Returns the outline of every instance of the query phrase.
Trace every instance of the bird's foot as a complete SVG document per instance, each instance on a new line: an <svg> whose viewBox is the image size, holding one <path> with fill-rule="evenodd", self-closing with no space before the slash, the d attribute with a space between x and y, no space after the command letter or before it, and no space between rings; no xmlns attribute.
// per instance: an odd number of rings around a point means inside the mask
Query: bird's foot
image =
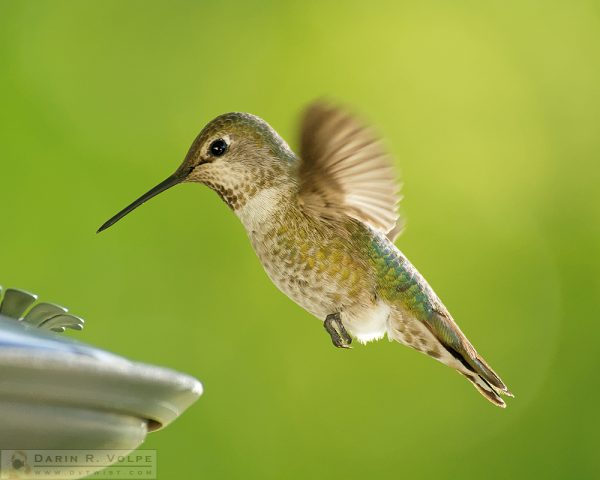
<svg viewBox="0 0 600 480"><path fill-rule="evenodd" d="M352 339L341 322L340 312L327 315L327 316L324 322L324 326L327 332L328 332L335 347L342 348L351 348Z"/></svg>

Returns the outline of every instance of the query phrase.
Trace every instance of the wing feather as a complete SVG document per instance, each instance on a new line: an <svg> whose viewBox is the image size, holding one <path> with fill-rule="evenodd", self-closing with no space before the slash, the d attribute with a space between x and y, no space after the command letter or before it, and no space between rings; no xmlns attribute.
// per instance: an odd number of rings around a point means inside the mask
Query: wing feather
<svg viewBox="0 0 600 480"><path fill-rule="evenodd" d="M383 147L380 140L371 130L345 111L322 102L316 102L306 110L301 126L300 164L299 171L301 204L310 212L328 218L335 218L345 215L356 219L394 238L400 233L402 222L398 213L399 187L396 181L390 157Z"/></svg>

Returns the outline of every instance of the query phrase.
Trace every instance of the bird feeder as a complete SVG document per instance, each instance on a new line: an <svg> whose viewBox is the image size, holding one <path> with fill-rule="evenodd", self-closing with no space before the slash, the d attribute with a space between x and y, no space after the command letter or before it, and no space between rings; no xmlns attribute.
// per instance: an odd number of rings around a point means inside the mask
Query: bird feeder
<svg viewBox="0 0 600 480"><path fill-rule="evenodd" d="M81 330L84 323L82 319L69 313L63 306L37 301L37 296L17 289L6 289L3 295L0 287L0 446L1 451L0 478L33 478L36 466L30 452L79 451L117 451L118 455L107 455L99 465L66 465L64 473L58 470L53 478L80 478L107 467L141 445L147 434L167 426L196 401L202 392L202 384L193 377L162 367L136 362L58 334L67 328ZM22 476L4 476L11 472ZM24 474L27 468L32 477Z"/></svg>

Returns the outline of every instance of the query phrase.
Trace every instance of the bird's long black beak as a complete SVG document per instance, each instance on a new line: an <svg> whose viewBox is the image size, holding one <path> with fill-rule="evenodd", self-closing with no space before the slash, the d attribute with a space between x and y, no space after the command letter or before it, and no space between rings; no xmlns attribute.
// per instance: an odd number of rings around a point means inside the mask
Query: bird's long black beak
<svg viewBox="0 0 600 480"><path fill-rule="evenodd" d="M128 206L112 217L99 228L96 233L99 233L108 228L139 206L160 193L182 182L189 172L182 174L179 170L173 174L140 197Z"/></svg>

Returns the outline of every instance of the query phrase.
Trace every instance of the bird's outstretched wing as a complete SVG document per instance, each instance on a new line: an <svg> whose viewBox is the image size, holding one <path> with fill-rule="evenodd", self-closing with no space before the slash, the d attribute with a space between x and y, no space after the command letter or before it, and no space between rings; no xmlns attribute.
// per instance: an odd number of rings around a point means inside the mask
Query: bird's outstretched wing
<svg viewBox="0 0 600 480"><path fill-rule="evenodd" d="M323 102L316 102L309 106L305 112L301 123L300 146L301 163L299 167L300 190L299 197L304 208L308 211L326 218L337 218L346 215L365 223L389 236L393 241L401 231L403 223L398 213L399 187L396 181L390 157L381 144L380 140L371 130L345 111Z"/></svg>

